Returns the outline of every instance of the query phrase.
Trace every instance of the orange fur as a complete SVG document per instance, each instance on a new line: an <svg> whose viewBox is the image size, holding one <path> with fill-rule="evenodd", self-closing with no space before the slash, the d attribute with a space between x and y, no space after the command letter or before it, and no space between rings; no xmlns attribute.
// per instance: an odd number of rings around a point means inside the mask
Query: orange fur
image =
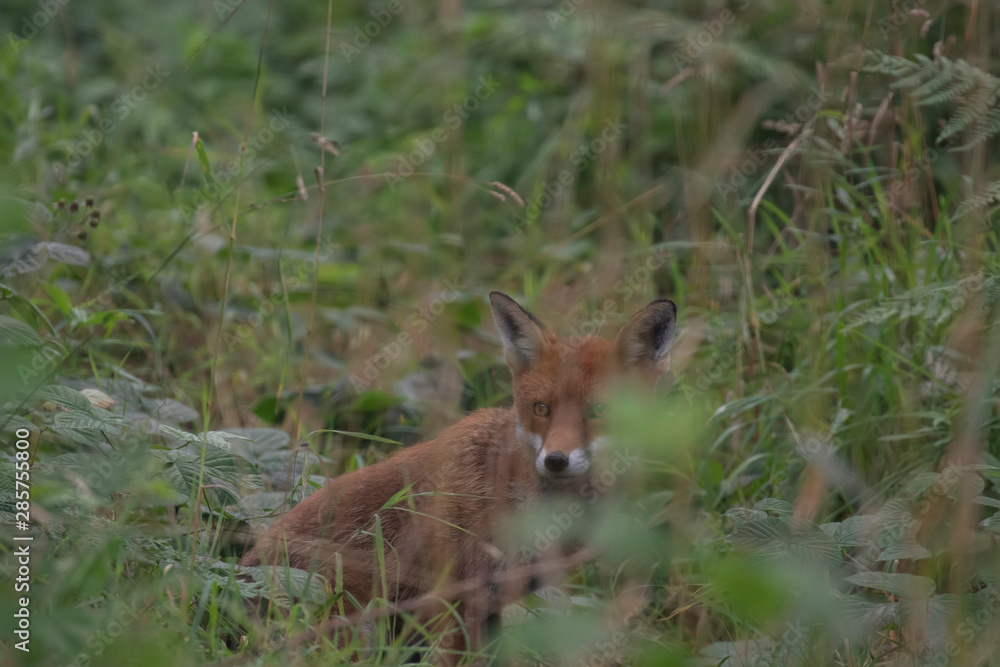
<svg viewBox="0 0 1000 667"><path fill-rule="evenodd" d="M494 314L513 376L514 405L509 409L481 409L441 432L435 439L404 449L386 461L334 479L278 520L242 561L242 565L279 564L317 572L334 581L337 553L342 561L344 589L365 606L375 596L399 602L447 587L448 583L474 581L476 586L454 599L469 639L455 642L453 649L481 650L486 619L498 619L501 607L529 591L528 577L512 578L511 571L525 569L528 551L513 543L503 524L547 494L579 490L589 480L602 422L594 407L611 375L631 371L652 379L665 368L665 355L673 336L676 309L670 301L658 300L630 319L614 343L598 337L559 339L506 295L491 293ZM383 591L373 534L377 514L385 545L385 587ZM411 491L397 504L386 506L392 497L409 486ZM419 614L427 622L445 607L439 606ZM447 620L434 627L448 627Z"/></svg>

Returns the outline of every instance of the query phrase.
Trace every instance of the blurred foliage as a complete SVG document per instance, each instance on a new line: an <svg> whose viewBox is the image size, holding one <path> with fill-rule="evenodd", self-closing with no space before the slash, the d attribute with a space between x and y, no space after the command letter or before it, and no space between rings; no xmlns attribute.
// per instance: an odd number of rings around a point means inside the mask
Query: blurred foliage
<svg viewBox="0 0 1000 667"><path fill-rule="evenodd" d="M566 535L589 541L603 555L505 612L505 630L495 649L504 665L996 665L1000 483L998 168L997 8L986 3L901 2L854 4L781 0L366 3L247 2L153 3L8 0L0 11L0 153L10 156L0 176L0 515L4 527L0 568L0 638L4 664L348 664L400 664L422 650L387 639L384 624L339 649L333 639L300 640L327 615L354 611L337 584L299 570L236 567L250 535L334 476L377 462L482 406L503 405L511 390L484 296L491 288L509 291L559 333L613 333L627 315L657 296L677 301L682 328L663 393L619 396L606 419L626 469L581 496L585 522L565 507L546 507L517 525L528 548ZM18 534L31 535L31 653L14 645ZM30 461L30 531L16 531L18 479L18 460ZM250 612L261 596L276 603L263 618ZM26 430L30 447L7 446Z"/></svg>

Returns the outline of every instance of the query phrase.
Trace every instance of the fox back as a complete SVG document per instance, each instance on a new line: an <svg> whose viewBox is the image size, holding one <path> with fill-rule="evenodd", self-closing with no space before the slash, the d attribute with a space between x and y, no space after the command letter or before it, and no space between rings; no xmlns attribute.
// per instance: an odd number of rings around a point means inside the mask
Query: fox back
<svg viewBox="0 0 1000 667"><path fill-rule="evenodd" d="M604 396L614 379L627 374L651 384L669 367L667 353L675 333L676 307L667 299L656 300L631 318L612 341L598 337L558 338L505 293L490 293L494 318L513 377L513 407L478 410L440 433L436 438L404 449L387 460L334 479L275 522L242 562L243 566L284 565L316 572L333 581L340 572L345 592L363 609L373 597L383 597L414 612L420 623L450 639L452 651L479 650L489 626L498 625L501 607L524 596L538 580L530 572L537 559L505 530L508 520L549 495L580 492L599 468L600 453L606 445L602 424ZM440 596L455 603L466 632L459 632Z"/></svg>

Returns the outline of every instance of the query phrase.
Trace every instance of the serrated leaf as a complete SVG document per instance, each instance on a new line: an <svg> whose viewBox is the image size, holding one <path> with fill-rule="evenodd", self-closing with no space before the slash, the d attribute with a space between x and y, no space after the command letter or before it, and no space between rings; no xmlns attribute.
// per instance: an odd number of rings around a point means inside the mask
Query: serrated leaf
<svg viewBox="0 0 1000 667"><path fill-rule="evenodd" d="M7 253L0 261L0 277L10 278L34 271L45 265L45 253L38 249L38 244L31 240L27 244L22 245Z"/></svg>
<svg viewBox="0 0 1000 667"><path fill-rule="evenodd" d="M239 566L237 571L241 574L249 574L254 581L267 586L269 590L268 597L281 606L287 607L291 600L302 600L311 604L321 605L326 603L332 591L328 582L323 576L316 573L294 568L269 566L263 565L255 567L247 567Z"/></svg>
<svg viewBox="0 0 1000 667"><path fill-rule="evenodd" d="M291 440L290 436L285 432L278 429L262 427L257 427L253 428L231 428L223 429L222 434L230 434L247 440L255 445L252 449L256 452L279 450L287 447Z"/></svg>
<svg viewBox="0 0 1000 667"><path fill-rule="evenodd" d="M757 511L776 514L781 517L790 517L794 511L792 505L787 501L774 498L765 498L754 505L753 509Z"/></svg>
<svg viewBox="0 0 1000 667"><path fill-rule="evenodd" d="M873 628L882 629L891 624L898 622L898 603L894 602L887 603L870 601L859 595L848 595L841 601L842 618L846 619L854 628L861 632L870 632Z"/></svg>
<svg viewBox="0 0 1000 667"><path fill-rule="evenodd" d="M165 424L160 424L160 431L184 444L195 441L197 440L197 436L181 429Z"/></svg>
<svg viewBox="0 0 1000 667"><path fill-rule="evenodd" d="M89 413L76 410L67 410L56 415L51 427L57 432L68 430L100 431L110 435L118 435L122 433L121 425L125 423L124 420L97 408L91 408Z"/></svg>
<svg viewBox="0 0 1000 667"><path fill-rule="evenodd" d="M980 475L970 470L963 470L960 476L948 489L947 496L953 500L959 500L961 497L980 496L985 487L985 479Z"/></svg>
<svg viewBox="0 0 1000 667"><path fill-rule="evenodd" d="M863 587L879 589L895 595L914 597L926 597L934 593L935 587L934 581L926 577L908 574L871 571L856 574L845 578L848 582Z"/></svg>
<svg viewBox="0 0 1000 667"><path fill-rule="evenodd" d="M5 428L14 431L24 429L35 432L40 431L39 427L29 420L19 415L6 415L0 414L0 423L5 423Z"/></svg>
<svg viewBox="0 0 1000 667"><path fill-rule="evenodd" d="M162 474L179 492L189 497L193 495L200 481L207 498L215 505L230 505L240 500L239 487L262 488L259 475L255 467L248 461L234 454L226 448L221 448L209 441L205 445L204 458L198 449L188 447L169 450L151 450L152 454L169 464Z"/></svg>
<svg viewBox="0 0 1000 667"><path fill-rule="evenodd" d="M832 567L841 563L841 552L834 540L814 525L807 524L793 528L787 521L772 516L761 520L744 523L733 532L733 543L748 551L752 558L766 562L790 558L797 561L806 562Z"/></svg>
<svg viewBox="0 0 1000 667"><path fill-rule="evenodd" d="M831 537L835 538L837 532L841 526L841 522L828 522L819 525L818 528Z"/></svg>
<svg viewBox="0 0 1000 667"><path fill-rule="evenodd" d="M874 515L860 515L850 517L841 522L836 532L833 536L839 546L844 548L853 547L862 547L872 545L880 526L879 518Z"/></svg>
<svg viewBox="0 0 1000 667"><path fill-rule="evenodd" d="M901 525L907 525L913 518L911 510L911 502L903 498L892 498L881 506L875 515L879 523L880 527L895 530Z"/></svg>
<svg viewBox="0 0 1000 667"><path fill-rule="evenodd" d="M43 242L38 244L38 248L45 251L48 255L49 259L67 264L79 266L88 266L91 258L88 252L80 248L63 243L53 242Z"/></svg>
<svg viewBox="0 0 1000 667"><path fill-rule="evenodd" d="M733 507L726 511L724 516L733 520L735 526L743 525L743 523L761 520L767 518L768 515L764 512L753 509L742 507Z"/></svg>
<svg viewBox="0 0 1000 667"><path fill-rule="evenodd" d="M33 396L33 403L49 402L61 407L68 409L77 410L85 413L89 413L92 406L86 396L77 391L67 387L59 385L46 385L38 389Z"/></svg>
<svg viewBox="0 0 1000 667"><path fill-rule="evenodd" d="M5 315L0 315L0 347L4 346L15 347L34 347L41 346L43 343L35 330L25 323Z"/></svg>
<svg viewBox="0 0 1000 667"><path fill-rule="evenodd" d="M143 397L142 404L145 410L159 421L174 423L185 423L197 421L200 416L198 412L192 408L172 399L154 399Z"/></svg>
<svg viewBox="0 0 1000 667"><path fill-rule="evenodd" d="M904 540L897 544L885 548L879 556L877 561L887 561L903 559L918 560L932 557L934 555L930 551L915 541L911 538Z"/></svg>
<svg viewBox="0 0 1000 667"><path fill-rule="evenodd" d="M907 482L903 490L905 494L911 497L918 497L933 486L940 477L940 473L929 472L931 473L922 473L917 475Z"/></svg>
<svg viewBox="0 0 1000 667"><path fill-rule="evenodd" d="M286 511L290 510L296 504L294 495L290 500L288 492L274 492L267 491L250 494L243 499L243 510L250 516L258 516L268 514L277 510Z"/></svg>

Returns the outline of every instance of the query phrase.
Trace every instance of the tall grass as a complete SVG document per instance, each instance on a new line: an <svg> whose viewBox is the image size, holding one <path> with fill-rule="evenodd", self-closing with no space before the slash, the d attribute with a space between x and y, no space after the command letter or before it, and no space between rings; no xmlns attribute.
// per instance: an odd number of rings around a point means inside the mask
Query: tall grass
<svg viewBox="0 0 1000 667"><path fill-rule="evenodd" d="M377 462L480 407L505 404L510 388L484 294L507 290L562 334L597 327L609 337L631 312L660 295L677 301L682 329L662 393L618 397L607 418L618 447L641 460L593 505L594 515L563 530L548 507L517 525L528 548L547 531L578 535L599 555L505 613L505 630L489 650L504 664L612 664L995 665L1000 453L997 221L995 8L983 4L764 2L403 3L398 13L381 4L214 2L141 6L114 0L65 5L28 35L42 4L16 0L0 9L0 153L11 156L0 178L0 408L3 535L14 536L16 429L31 432L31 653L14 648L16 543L5 538L0 607L4 664L341 664L402 664L443 641L408 612L399 618L425 637L417 647L395 639L386 598L376 598L368 626L341 582L300 570L240 570L234 565L255 533L332 477Z"/></svg>

